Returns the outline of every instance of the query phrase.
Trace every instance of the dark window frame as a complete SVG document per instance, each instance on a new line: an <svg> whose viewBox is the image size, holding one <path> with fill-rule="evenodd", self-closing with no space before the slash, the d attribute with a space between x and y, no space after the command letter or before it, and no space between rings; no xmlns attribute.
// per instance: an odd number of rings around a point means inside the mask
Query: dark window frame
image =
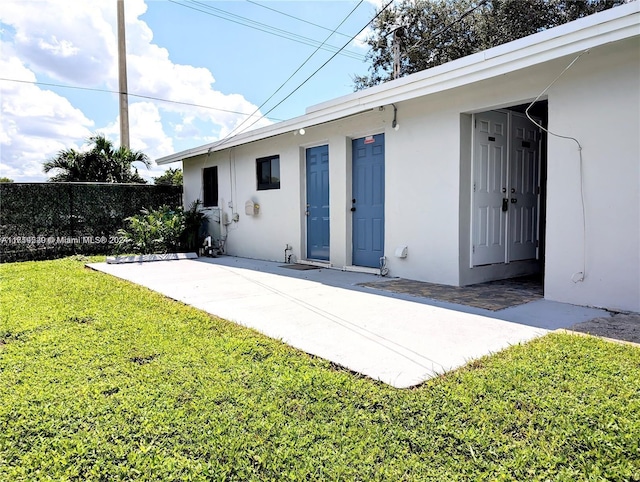
<svg viewBox="0 0 640 482"><path fill-rule="evenodd" d="M218 174L217 165L212 167L203 168L202 178L203 186L203 207L214 207L218 206Z"/></svg>
<svg viewBox="0 0 640 482"><path fill-rule="evenodd" d="M256 159L256 170L257 190L265 190L280 189L280 155L273 155ZM268 172L268 180L263 175L266 169ZM277 164L273 162L277 160Z"/></svg>

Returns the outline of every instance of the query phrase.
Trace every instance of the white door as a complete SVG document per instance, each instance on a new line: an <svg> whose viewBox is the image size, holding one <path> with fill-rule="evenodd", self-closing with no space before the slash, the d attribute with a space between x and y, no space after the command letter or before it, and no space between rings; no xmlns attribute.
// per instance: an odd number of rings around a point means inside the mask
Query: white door
<svg viewBox="0 0 640 482"><path fill-rule="evenodd" d="M537 252L539 213L540 157L539 146L540 138L537 127L524 115L512 113L510 125L509 196L508 227L509 232L508 247L509 253L508 257L509 261L532 259L537 258Z"/></svg>
<svg viewBox="0 0 640 482"><path fill-rule="evenodd" d="M472 265L477 266L536 258L539 232L540 152L540 137L538 128L525 116L515 112L491 111L474 115L472 218Z"/></svg>
<svg viewBox="0 0 640 482"><path fill-rule="evenodd" d="M504 263L506 259L506 228L505 203L507 184L507 113L493 111L474 115L473 169L472 218L473 251L472 256L474 266L498 263Z"/></svg>

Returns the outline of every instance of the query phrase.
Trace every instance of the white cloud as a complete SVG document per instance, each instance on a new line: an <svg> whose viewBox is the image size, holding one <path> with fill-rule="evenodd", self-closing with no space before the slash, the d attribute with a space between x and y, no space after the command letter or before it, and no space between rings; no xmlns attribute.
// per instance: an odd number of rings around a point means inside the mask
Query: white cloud
<svg viewBox="0 0 640 482"><path fill-rule="evenodd" d="M65 84L114 90L118 89L116 15L116 2L112 0L3 0L0 12L0 22L5 25L1 55L3 77L30 81L55 79ZM215 78L207 68L173 63L167 49L153 43L153 33L147 24L139 18L148 9L144 0L126 0L125 6L129 92L181 102L215 107L222 110L209 109L164 102L130 99L129 117L132 148L142 150L153 158L169 154L175 149L172 139L192 136L193 145L211 141L212 135L225 136L246 118L226 111L253 113L256 107L239 94L226 94L213 89ZM100 129L96 128L89 112L83 113L62 96L40 86L2 81L2 118L0 136L2 151L0 170L16 180L44 180L40 162L62 149L79 146L93 131L106 132L117 144L119 136L117 119ZM118 98L96 93L96 104L109 101L108 110L112 110ZM254 128L271 123L263 118Z"/></svg>
<svg viewBox="0 0 640 482"><path fill-rule="evenodd" d="M30 181L43 180L42 162L60 150L77 146L78 142L90 135L93 124L81 111L73 107L67 99L55 93L28 83L1 82L0 86L2 94L1 105L2 115L0 121L0 144L2 148L2 157L0 161L1 176L6 176L18 181ZM24 66L16 57L0 58L0 71L9 78L31 81L35 80L35 74Z"/></svg>
<svg viewBox="0 0 640 482"><path fill-rule="evenodd" d="M114 60L117 54L117 48L115 30L115 2L81 0L72 2L60 0L34 1L16 0L4 0L0 15L0 21L15 28L14 48L16 53L28 67L37 72L45 74L56 79L83 85L100 85L104 78L114 74Z"/></svg>
<svg viewBox="0 0 640 482"><path fill-rule="evenodd" d="M153 178L161 175L169 168L182 167L178 164L167 166L158 166L152 160L175 152L172 138L165 133L161 118L161 113L157 106L150 102L137 102L129 104L130 132L136 132L136 136L131 138L131 149L141 151L148 155L152 162L149 168L139 165L135 166L141 176L149 182L153 183ZM120 119L118 115L114 122L95 130L103 134L117 145L119 137L120 125Z"/></svg>
<svg viewBox="0 0 640 482"><path fill-rule="evenodd" d="M138 21L129 27L128 56L128 70L129 92L143 95L161 98L188 104L195 104L216 109L187 106L182 104L164 103L157 104L163 110L179 113L187 117L194 117L219 127L222 135L231 130L246 117L228 111L250 114L257 108L240 94L225 94L212 88L215 81L213 74L207 68L176 64L171 61L167 50L151 43L151 33L145 23ZM265 118L253 127L257 127L271 124Z"/></svg>
<svg viewBox="0 0 640 482"><path fill-rule="evenodd" d="M152 158L164 156L173 152L173 144L171 139L165 134L161 120L161 115L157 106L149 102L137 102L129 105L130 131L136 131L135 137L131 137L131 149L142 151ZM119 138L120 120L119 115L114 122L99 130L110 138L115 141Z"/></svg>

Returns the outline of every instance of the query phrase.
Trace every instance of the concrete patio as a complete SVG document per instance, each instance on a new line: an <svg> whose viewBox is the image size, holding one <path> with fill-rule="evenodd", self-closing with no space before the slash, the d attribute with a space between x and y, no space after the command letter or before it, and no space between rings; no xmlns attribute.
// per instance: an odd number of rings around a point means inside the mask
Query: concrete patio
<svg viewBox="0 0 640 482"><path fill-rule="evenodd" d="M411 387L441 373L461 366L469 361L546 334L551 330L570 327L576 323L610 315L605 311L543 300L539 300L497 311L492 311L400 293L395 293L357 285L379 280L379 276L328 269L296 270L282 267L283 263L268 262L231 257L220 257L123 264L90 263L90 268L133 282L217 316L251 328L306 352L329 360L354 371L399 388Z"/></svg>

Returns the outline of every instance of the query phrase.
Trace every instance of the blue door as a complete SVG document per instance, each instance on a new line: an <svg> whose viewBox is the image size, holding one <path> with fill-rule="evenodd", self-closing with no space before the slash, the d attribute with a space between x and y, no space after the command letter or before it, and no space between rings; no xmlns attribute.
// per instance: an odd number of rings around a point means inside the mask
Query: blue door
<svg viewBox="0 0 640 482"><path fill-rule="evenodd" d="M328 145L306 149L306 165L307 203L306 208L307 230L307 259L324 260L329 260L329 249L330 245L329 238L330 217L329 208L329 162Z"/></svg>
<svg viewBox="0 0 640 482"><path fill-rule="evenodd" d="M352 140L353 164L352 206L353 218L353 265L378 268L380 264L380 259L384 254L384 197L385 185L384 162L384 134Z"/></svg>

